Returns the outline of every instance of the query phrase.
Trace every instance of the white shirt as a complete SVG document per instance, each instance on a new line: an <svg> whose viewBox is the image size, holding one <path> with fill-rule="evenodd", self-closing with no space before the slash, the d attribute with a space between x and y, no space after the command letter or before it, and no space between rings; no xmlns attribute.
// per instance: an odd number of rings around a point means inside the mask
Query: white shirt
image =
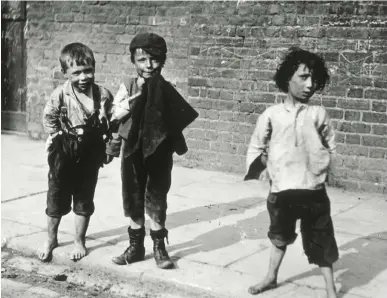
<svg viewBox="0 0 387 298"><path fill-rule="evenodd" d="M253 135L252 135L246 158L247 169L254 160L263 153L268 153L267 170L272 182L271 191L278 192L290 189L318 189L324 186L330 161L330 153L335 151L334 131L328 115L324 107L320 106L310 106L302 103L298 108L292 109L287 109L283 103L268 108L258 119Z"/></svg>

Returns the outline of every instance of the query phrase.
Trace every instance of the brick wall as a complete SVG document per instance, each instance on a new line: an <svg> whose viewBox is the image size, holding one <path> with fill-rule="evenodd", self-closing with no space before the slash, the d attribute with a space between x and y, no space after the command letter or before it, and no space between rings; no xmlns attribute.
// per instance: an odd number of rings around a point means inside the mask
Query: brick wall
<svg viewBox="0 0 387 298"><path fill-rule="evenodd" d="M56 85L63 81L58 62L59 50L67 43L79 41L88 45L95 51L97 63L97 82L107 87L115 94L122 76L134 74L129 55L129 44L134 35L141 31L153 31L165 37L169 48L168 59L163 73L199 112L201 117L185 131L190 151L183 157L176 160L188 166L236 172L244 172L246 149L258 116L267 107L283 98L272 81L272 76L283 53L291 46L300 46L305 49L323 53L332 75L331 83L322 94L317 94L313 97L312 102L326 107L337 129L338 161L330 177L330 184L348 189L387 193L387 2L366 2L267 2L237 1L194 2L174 1L126 2L82 1L76 2L27 2L28 25L26 29L27 47L28 110L29 114L28 128L31 137L42 138L41 116L45 101Z"/></svg>

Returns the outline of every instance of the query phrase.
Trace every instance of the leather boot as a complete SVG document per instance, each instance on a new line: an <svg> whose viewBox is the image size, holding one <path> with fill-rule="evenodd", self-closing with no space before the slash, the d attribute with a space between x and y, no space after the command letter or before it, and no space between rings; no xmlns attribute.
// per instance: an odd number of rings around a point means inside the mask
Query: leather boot
<svg viewBox="0 0 387 298"><path fill-rule="evenodd" d="M169 256L165 248L164 238L168 238L168 230L164 228L158 231L150 230L150 234L152 239L154 243L153 249L154 253L154 256L157 266L162 269L170 269L174 268L174 265Z"/></svg>
<svg viewBox="0 0 387 298"><path fill-rule="evenodd" d="M128 230L129 238L129 242L130 246L120 255L112 258L112 262L118 265L122 265L129 264L140 261L144 260L145 254L144 240L145 236L145 228L143 227L140 229L131 229L129 226Z"/></svg>

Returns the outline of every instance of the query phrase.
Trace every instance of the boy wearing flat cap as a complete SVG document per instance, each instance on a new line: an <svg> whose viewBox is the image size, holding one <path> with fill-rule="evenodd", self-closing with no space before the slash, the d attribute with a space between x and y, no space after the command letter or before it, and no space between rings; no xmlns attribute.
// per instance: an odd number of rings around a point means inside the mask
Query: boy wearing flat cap
<svg viewBox="0 0 387 298"><path fill-rule="evenodd" d="M144 224L145 220L144 211L148 214L150 221L150 235L153 241L154 258L158 267L164 269L169 269L175 267L165 248L164 238L168 238L168 232L165 227L167 204L167 194L171 185L171 172L173 164L172 156L174 152L181 155L188 151L182 131L199 115L182 97L160 74L166 60L167 48L166 41L155 33L140 33L134 37L130 45L131 60L135 67L138 77L125 80L120 86L115 98L113 116L118 124L117 134L110 143L110 155L118 157L121 151L122 158L121 167L122 192L124 215L130 219L128 230L130 246L119 256L112 258L113 263L122 265L144 260L145 252L144 243L145 231Z"/></svg>

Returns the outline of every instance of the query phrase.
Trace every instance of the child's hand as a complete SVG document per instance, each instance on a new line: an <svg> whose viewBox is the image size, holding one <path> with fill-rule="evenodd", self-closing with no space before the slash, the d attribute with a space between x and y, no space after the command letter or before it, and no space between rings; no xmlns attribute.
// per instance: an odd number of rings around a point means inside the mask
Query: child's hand
<svg viewBox="0 0 387 298"><path fill-rule="evenodd" d="M105 158L103 162L106 166L108 164L113 160L114 156L107 154L106 153Z"/></svg>
<svg viewBox="0 0 387 298"><path fill-rule="evenodd" d="M145 82L145 79L144 78L139 76L137 79L137 83L136 81L137 86L141 91L142 89L142 88Z"/></svg>

